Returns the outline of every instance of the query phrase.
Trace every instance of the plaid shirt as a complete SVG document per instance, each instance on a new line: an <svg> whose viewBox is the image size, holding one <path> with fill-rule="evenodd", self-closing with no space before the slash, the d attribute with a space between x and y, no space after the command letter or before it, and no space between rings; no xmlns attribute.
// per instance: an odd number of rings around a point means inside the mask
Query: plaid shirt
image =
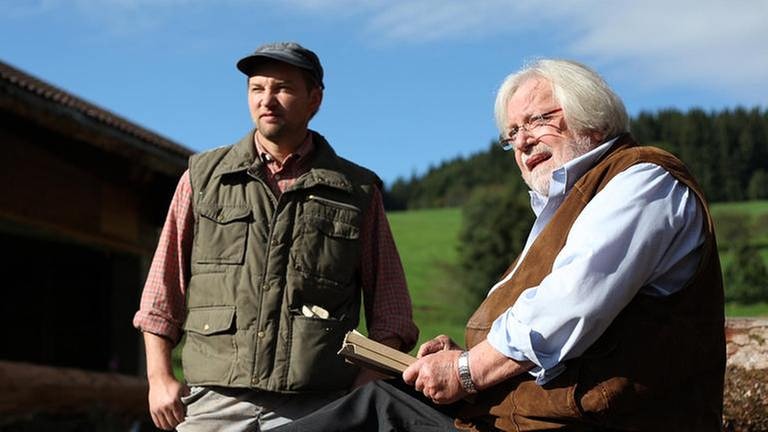
<svg viewBox="0 0 768 432"><path fill-rule="evenodd" d="M185 292L189 278L190 258L194 229L194 217L192 205L192 191L188 170L182 176L175 191L149 272L141 299L140 308L134 317L133 324L139 330L163 336L175 341L179 340L187 313ZM367 324L370 337L376 341L394 337L401 339L401 350L409 350L415 345L418 335L418 330L412 318L412 307L402 266L384 210L380 191L374 187L370 207L365 213L361 229L361 280ZM264 162L267 182L277 196L311 168L303 162L309 159L301 156L311 153L315 147L311 139L307 139L299 148L280 163L256 143L259 156Z"/></svg>

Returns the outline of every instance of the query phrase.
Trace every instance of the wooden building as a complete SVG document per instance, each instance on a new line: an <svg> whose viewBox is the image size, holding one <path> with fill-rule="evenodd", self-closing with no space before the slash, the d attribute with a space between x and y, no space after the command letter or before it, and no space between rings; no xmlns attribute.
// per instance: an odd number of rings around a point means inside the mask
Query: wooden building
<svg viewBox="0 0 768 432"><path fill-rule="evenodd" d="M0 189L0 247L2 254L0 281L2 285L0 361L142 376L143 352L139 333L132 327L131 320L138 307L142 286L167 209L178 179L186 167L189 149L0 61Z"/></svg>

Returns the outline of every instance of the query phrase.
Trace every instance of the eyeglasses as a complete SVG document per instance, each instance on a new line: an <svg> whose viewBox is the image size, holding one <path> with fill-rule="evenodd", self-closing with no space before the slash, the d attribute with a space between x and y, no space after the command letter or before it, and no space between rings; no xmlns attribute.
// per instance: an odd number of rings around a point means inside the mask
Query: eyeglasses
<svg viewBox="0 0 768 432"><path fill-rule="evenodd" d="M507 151L512 150L521 130L524 130L529 133L533 133L534 130L546 126L553 126L550 122L553 114L562 111L562 108L559 108L540 114L532 116L525 122L521 125L512 127L506 137L500 137L499 144L503 150Z"/></svg>

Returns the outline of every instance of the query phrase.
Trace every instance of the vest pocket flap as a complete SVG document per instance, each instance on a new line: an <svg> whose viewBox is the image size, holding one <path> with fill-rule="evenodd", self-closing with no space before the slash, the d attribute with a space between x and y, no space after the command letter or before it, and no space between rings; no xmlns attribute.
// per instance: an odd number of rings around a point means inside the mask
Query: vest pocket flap
<svg viewBox="0 0 768 432"><path fill-rule="evenodd" d="M213 307L194 308L190 309L184 327L185 330L204 335L209 335L229 330L232 327L235 314L235 306L211 306Z"/></svg>
<svg viewBox="0 0 768 432"><path fill-rule="evenodd" d="M359 228L353 225L347 223L320 218L310 217L308 220L308 224L319 231L330 237L350 239L357 239L359 236Z"/></svg>
<svg viewBox="0 0 768 432"><path fill-rule="evenodd" d="M239 206L235 207L231 206L200 206L199 211L201 216L221 224L226 224L235 221L247 219L251 215L252 209L246 206L241 207Z"/></svg>

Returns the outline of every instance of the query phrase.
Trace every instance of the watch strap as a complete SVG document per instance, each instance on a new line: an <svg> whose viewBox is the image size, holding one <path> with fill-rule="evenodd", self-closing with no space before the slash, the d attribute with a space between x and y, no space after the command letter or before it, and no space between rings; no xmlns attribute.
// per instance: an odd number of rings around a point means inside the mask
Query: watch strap
<svg viewBox="0 0 768 432"><path fill-rule="evenodd" d="M472 380L471 374L469 366L469 351L463 351L458 358L458 371L460 382L463 388L467 393L472 394L477 393L477 390Z"/></svg>

